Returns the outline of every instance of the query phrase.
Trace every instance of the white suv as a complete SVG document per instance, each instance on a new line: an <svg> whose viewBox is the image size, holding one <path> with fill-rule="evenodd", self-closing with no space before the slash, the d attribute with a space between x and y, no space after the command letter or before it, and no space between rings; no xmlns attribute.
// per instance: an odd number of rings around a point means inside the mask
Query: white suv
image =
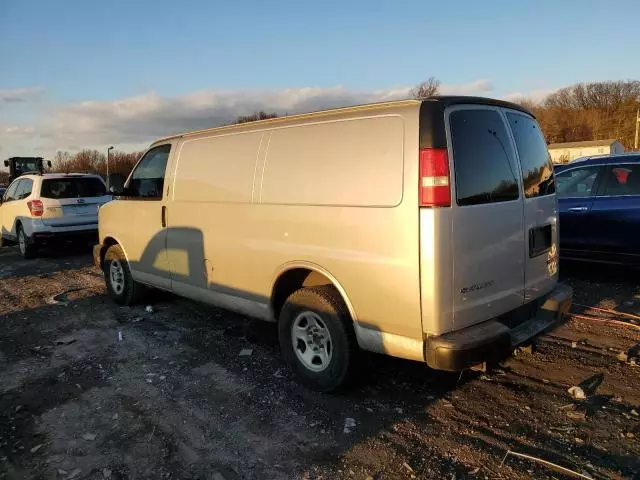
<svg viewBox="0 0 640 480"><path fill-rule="evenodd" d="M96 175L84 174L26 174L15 179L6 190L0 202L0 246L7 242L14 242L18 244L22 255L26 258L34 257L40 245L60 239L90 238L98 235L98 208L112 198L107 192L106 186L102 178Z"/></svg>

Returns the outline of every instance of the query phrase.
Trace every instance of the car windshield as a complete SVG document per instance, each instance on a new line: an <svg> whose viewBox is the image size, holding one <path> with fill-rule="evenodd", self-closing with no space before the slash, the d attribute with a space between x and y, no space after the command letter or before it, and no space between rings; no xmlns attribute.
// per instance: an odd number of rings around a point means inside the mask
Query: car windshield
<svg viewBox="0 0 640 480"><path fill-rule="evenodd" d="M49 179L43 180L41 190L41 197L53 199L62 199L88 197L99 197L107 194L105 185L99 178L60 178L58 179Z"/></svg>

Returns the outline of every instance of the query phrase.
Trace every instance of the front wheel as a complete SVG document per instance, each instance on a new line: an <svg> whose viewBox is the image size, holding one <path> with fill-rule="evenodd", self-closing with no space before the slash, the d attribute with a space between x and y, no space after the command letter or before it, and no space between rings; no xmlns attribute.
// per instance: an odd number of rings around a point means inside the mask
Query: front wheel
<svg viewBox="0 0 640 480"><path fill-rule="evenodd" d="M134 280L124 253L122 249L119 245L113 245L107 250L103 264L104 275L108 293L115 302L121 305L134 305L139 299L142 288L142 285Z"/></svg>
<svg viewBox="0 0 640 480"><path fill-rule="evenodd" d="M36 255L37 249L37 245L29 239L23 229L22 225L17 225L17 237L20 254L26 259L33 259Z"/></svg>
<svg viewBox="0 0 640 480"><path fill-rule="evenodd" d="M357 357L359 352L350 316L336 288L328 285L301 289L293 293L287 300L280 314L278 333L281 348L284 359L302 383L317 391L324 392L334 391L348 384L355 369Z"/></svg>

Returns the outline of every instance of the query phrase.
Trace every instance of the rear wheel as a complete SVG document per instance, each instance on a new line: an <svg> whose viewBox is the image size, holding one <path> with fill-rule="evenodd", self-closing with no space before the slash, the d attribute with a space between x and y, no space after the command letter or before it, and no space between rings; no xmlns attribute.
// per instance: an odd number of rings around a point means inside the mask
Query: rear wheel
<svg viewBox="0 0 640 480"><path fill-rule="evenodd" d="M113 245L107 250L103 264L104 275L107 288L109 294L114 301L121 305L132 305L138 302L143 286L133 279L130 269L122 248L118 245Z"/></svg>
<svg viewBox="0 0 640 480"><path fill-rule="evenodd" d="M315 390L323 392L331 392L347 385L352 377L359 352L350 316L339 294L334 287L328 285L301 289L293 293L287 300L281 312L279 323L279 339L284 359L302 383Z"/></svg>
<svg viewBox="0 0 640 480"><path fill-rule="evenodd" d="M17 237L20 254L26 259L31 259L35 257L37 252L37 246L26 234L23 229L22 225L17 225Z"/></svg>

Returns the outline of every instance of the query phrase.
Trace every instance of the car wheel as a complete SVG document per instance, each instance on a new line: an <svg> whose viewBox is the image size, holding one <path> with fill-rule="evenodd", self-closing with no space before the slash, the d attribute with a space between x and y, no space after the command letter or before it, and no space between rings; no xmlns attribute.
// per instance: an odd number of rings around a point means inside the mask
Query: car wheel
<svg viewBox="0 0 640 480"><path fill-rule="evenodd" d="M35 257L37 250L37 246L26 234L23 229L22 225L17 225L17 237L19 250L21 255L26 259L31 259Z"/></svg>
<svg viewBox="0 0 640 480"><path fill-rule="evenodd" d="M280 345L284 359L302 383L314 390L322 392L335 391L348 384L355 369L359 351L350 316L337 290L332 286L320 286L309 288L303 288L293 293L287 300L281 311L278 329Z"/></svg>
<svg viewBox="0 0 640 480"><path fill-rule="evenodd" d="M113 245L107 250L103 264L104 275L108 293L115 302L121 305L133 305L139 300L142 287L143 286L133 279L130 269L122 248L118 245Z"/></svg>

